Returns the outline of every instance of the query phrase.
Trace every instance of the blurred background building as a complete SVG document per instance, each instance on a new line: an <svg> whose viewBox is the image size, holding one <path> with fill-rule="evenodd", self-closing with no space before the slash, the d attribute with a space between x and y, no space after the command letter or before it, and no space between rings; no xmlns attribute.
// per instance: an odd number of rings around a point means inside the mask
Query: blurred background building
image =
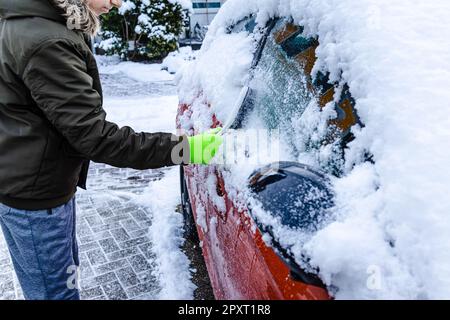
<svg viewBox="0 0 450 320"><path fill-rule="evenodd" d="M200 47L203 40L210 24L220 9L227 0L193 0L193 12L190 16L189 21L187 27L186 37L180 40L180 45L187 45L191 46L195 49Z"/></svg>

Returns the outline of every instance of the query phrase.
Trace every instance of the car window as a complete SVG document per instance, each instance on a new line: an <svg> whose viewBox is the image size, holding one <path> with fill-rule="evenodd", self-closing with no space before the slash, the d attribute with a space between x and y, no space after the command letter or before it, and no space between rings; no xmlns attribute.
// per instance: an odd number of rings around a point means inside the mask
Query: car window
<svg viewBox="0 0 450 320"><path fill-rule="evenodd" d="M308 58L308 50L315 49L317 42L314 38L307 38L302 35L302 29L287 23L281 19L274 27L267 39L258 62L253 71L251 81L249 85L250 89L244 104L247 110L246 122L241 124L247 127L257 124L271 130L279 129L281 133L293 132L294 120L300 118L307 106L315 99L314 93L310 88L310 82L304 68L312 70L313 61ZM285 138L291 146L294 154L296 150L292 135L285 135Z"/></svg>
<svg viewBox="0 0 450 320"><path fill-rule="evenodd" d="M241 127L252 128L256 127L279 131L283 140L289 148L292 159L296 159L299 154L299 144L295 135L297 125L304 112L309 105L314 103L317 108L321 108L334 100L335 92L335 87L330 81L327 73L317 72L313 77L312 72L316 59L315 52L319 44L316 38L305 36L302 27L295 25L284 19L280 19L274 23L258 55L252 71L252 76L246 96L234 122L231 127L236 129ZM330 129L330 137L325 137L328 144L340 137L344 144L351 140L350 130L351 126L359 121L354 110L354 101L351 97L348 86L344 86L341 97L335 105L336 118L327 122Z"/></svg>
<svg viewBox="0 0 450 320"><path fill-rule="evenodd" d="M300 116L308 104L314 97L307 87L308 83L304 74L300 72L300 67L296 61L288 57L285 52L281 50L272 37L269 37L258 64L254 71L250 87L253 93L252 98L254 106L254 110L265 123L267 128L272 129L288 129L292 118L296 116Z"/></svg>

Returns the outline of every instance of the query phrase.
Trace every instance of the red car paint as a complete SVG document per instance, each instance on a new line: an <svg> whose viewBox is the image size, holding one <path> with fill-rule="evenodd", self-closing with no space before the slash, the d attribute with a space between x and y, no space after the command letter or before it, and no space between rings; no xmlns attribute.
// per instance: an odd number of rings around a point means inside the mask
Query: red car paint
<svg viewBox="0 0 450 320"><path fill-rule="evenodd" d="M305 284L291 278L289 269L273 249L264 243L261 232L257 229L253 220L245 209L239 209L228 196L225 184L219 169L214 166L201 166L192 165L183 167L190 200L205 261L216 299L258 300L267 299L273 300L296 299L330 299L329 293L325 289ZM206 182L212 175L216 180L216 194L210 195ZM177 120L178 127L180 123L179 116L189 116L190 111L188 105L180 105ZM225 205L225 210L219 209L212 199L218 196L224 199ZM219 121L213 116L213 127L220 125ZM202 229L201 225L207 225L207 230ZM204 223L199 222L200 218Z"/></svg>

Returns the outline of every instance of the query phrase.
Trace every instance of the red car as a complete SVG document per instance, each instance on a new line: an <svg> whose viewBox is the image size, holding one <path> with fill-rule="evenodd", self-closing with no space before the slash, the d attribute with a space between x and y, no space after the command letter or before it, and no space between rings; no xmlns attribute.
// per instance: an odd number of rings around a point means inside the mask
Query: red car
<svg viewBox="0 0 450 320"><path fill-rule="evenodd" d="M206 167L192 165L181 167L181 189L183 210L188 231L198 236L216 299L330 299L331 295L316 273L298 263L287 249L274 238L270 245L263 241L263 234L272 234L273 230L255 217L250 206L244 207L236 204L228 194L221 167L213 165ZM268 127L291 130L285 119L302 112L310 100L317 99L319 109L332 102L335 96L335 85L329 82L329 75L319 72L313 76L312 72L320 39L303 36L303 27L292 24L289 19L280 18L271 20L265 27L259 27L251 16L228 28L229 33L243 32L260 33L250 74L254 75L255 70L276 74L276 85L268 81L267 85L273 89L261 95L256 88L249 87L233 122L229 128L236 129L244 127L253 112L259 111L265 118ZM339 175L339 166L330 166L325 174L305 165L290 161L279 161L274 172L273 166L263 166L248 177L248 187L265 209L278 218L284 225L301 230L314 230L321 218L333 204L333 193L328 184L327 174ZM332 143L339 147L334 149L335 159L342 158L347 143L353 139L349 127L359 122L354 107L354 102L348 90L342 90L340 102L333 104L337 117L329 121L329 134L323 143ZM190 118L192 105L183 104L179 106L177 123L180 129L182 119ZM311 199L306 191L311 188L319 189L321 196ZM293 196L303 204L288 211ZM212 175L216 184L213 196L207 182ZM213 114L212 119L213 127L225 125ZM213 198L218 196L223 199L224 206L219 206ZM294 88L283 90L278 90L289 85ZM297 76L308 81L297 81ZM201 227L206 222L207 228Z"/></svg>

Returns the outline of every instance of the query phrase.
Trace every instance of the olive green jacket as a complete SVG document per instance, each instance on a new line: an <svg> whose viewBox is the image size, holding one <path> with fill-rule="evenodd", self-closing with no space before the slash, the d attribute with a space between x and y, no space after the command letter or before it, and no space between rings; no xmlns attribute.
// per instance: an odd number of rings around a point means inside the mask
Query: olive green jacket
<svg viewBox="0 0 450 320"><path fill-rule="evenodd" d="M183 150L188 150L187 138L165 133L137 133L128 127L119 128L116 124L106 121L106 114L102 106L102 91L96 61L90 49L88 37L79 31L70 30L66 25L65 18L46 0L0 0L0 202L15 208L29 210L38 210L51 208L64 204L74 196L77 186L85 188L89 160L119 167L129 167L137 169L147 169L180 164L180 156L173 160L172 151L183 157Z"/></svg>

